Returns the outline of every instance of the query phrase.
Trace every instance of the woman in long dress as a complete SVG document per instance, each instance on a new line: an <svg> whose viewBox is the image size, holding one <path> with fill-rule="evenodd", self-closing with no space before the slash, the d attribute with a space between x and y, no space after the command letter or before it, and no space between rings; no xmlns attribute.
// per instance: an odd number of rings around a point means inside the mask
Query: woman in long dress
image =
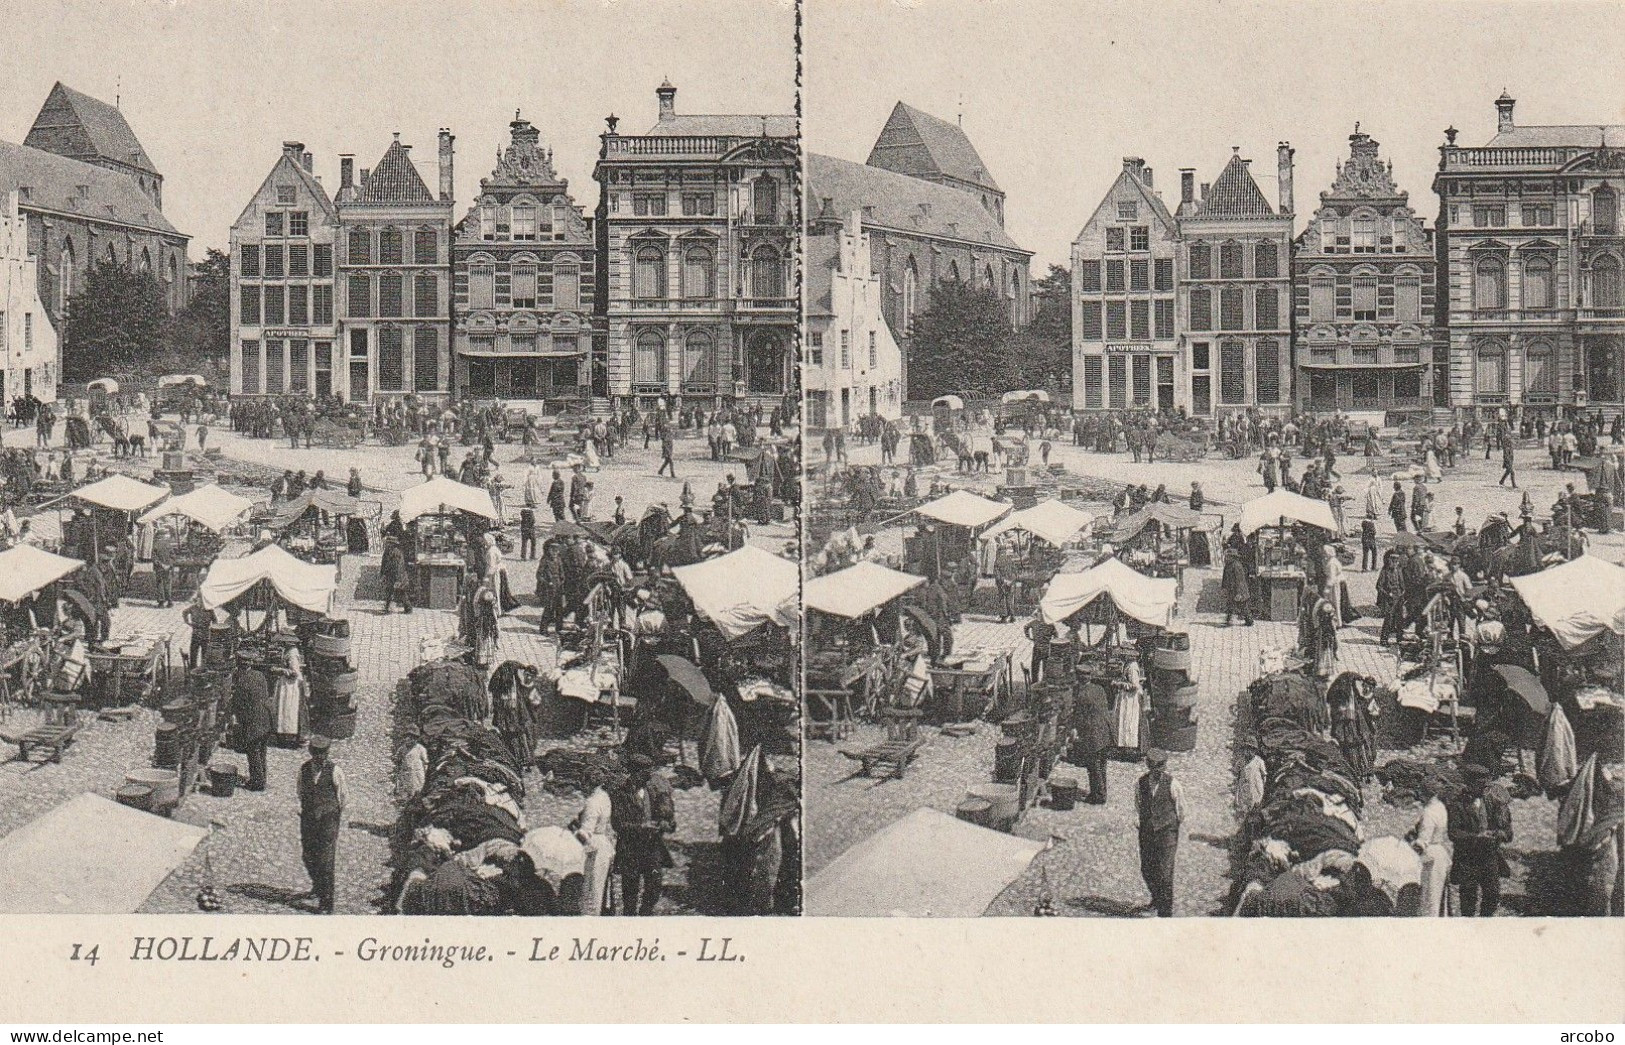
<svg viewBox="0 0 1625 1045"><path fill-rule="evenodd" d="M1439 465L1436 448L1430 443L1425 451L1424 464L1427 480L1431 482L1442 482L1442 471Z"/></svg>
<svg viewBox="0 0 1625 1045"><path fill-rule="evenodd" d="M1375 731L1370 712L1368 690L1371 680L1354 672L1343 672L1334 679L1327 691L1327 699L1331 720L1331 734L1358 782L1364 780L1373 770L1376 752Z"/></svg>
<svg viewBox="0 0 1625 1045"><path fill-rule="evenodd" d="M276 710L276 733L287 742L295 741L302 734L305 679L303 656L297 644L289 643L285 648L281 664L277 669L273 695L273 700Z"/></svg>
<svg viewBox="0 0 1625 1045"><path fill-rule="evenodd" d="M1144 747L1141 727L1144 705L1143 671L1137 662L1130 661L1125 670L1125 685L1118 689L1115 713L1117 746L1124 749L1139 750Z"/></svg>
<svg viewBox="0 0 1625 1045"><path fill-rule="evenodd" d="M586 852L580 910L582 916L598 916L603 914L608 891L609 878L616 851L616 839L611 820L612 801L608 787L608 770L600 770L595 773L594 786L571 827Z"/></svg>

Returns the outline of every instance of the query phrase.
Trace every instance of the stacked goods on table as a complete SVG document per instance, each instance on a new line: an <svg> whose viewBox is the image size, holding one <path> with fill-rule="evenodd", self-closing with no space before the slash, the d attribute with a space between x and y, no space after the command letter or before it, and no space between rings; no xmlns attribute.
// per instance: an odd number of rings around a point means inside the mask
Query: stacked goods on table
<svg viewBox="0 0 1625 1045"><path fill-rule="evenodd" d="M1173 752L1189 752L1195 749L1199 725L1196 707L1198 688L1190 673L1190 642L1188 633L1167 631L1157 634L1150 656L1151 668L1148 679L1150 695L1150 745Z"/></svg>
<svg viewBox="0 0 1625 1045"><path fill-rule="evenodd" d="M301 644L307 666L310 691L310 724L312 732L337 740L349 739L354 735L357 713L354 703L358 674L350 660L350 626L347 620L323 617L300 628Z"/></svg>
<svg viewBox="0 0 1625 1045"><path fill-rule="evenodd" d="M462 662L441 660L422 665L409 674L399 694L401 718L411 725L415 745L422 746L426 768L421 789L406 798L395 838L400 910L409 914L561 913L579 908L580 873L586 860L579 843L562 827L528 831L520 804L525 794L523 768L502 736L483 722L490 712L490 698L478 672Z"/></svg>

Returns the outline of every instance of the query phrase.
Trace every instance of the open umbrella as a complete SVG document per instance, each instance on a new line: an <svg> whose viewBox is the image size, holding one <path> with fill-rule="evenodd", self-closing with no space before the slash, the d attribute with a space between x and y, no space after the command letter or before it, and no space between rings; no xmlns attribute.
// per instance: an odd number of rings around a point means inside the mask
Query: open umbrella
<svg viewBox="0 0 1625 1045"><path fill-rule="evenodd" d="M1550 706L1549 696L1540 681L1527 669L1513 665L1495 665L1494 669L1503 679L1509 689L1516 694L1538 715L1546 714Z"/></svg>
<svg viewBox="0 0 1625 1045"><path fill-rule="evenodd" d="M1399 549L1411 547L1424 548L1431 547L1425 539L1407 531L1403 531L1396 534L1392 542L1394 548Z"/></svg>
<svg viewBox="0 0 1625 1045"><path fill-rule="evenodd" d="M715 702L716 696L708 681L698 667L691 661L686 658L671 654L661 654L656 657L657 662L664 668L669 679L688 694L699 705L709 707Z"/></svg>

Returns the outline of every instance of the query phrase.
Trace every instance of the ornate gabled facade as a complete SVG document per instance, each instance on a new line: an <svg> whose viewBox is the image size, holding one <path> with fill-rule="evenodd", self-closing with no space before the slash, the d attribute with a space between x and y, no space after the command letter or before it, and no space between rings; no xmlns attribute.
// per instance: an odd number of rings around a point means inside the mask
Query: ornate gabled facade
<svg viewBox="0 0 1625 1045"><path fill-rule="evenodd" d="M439 193L430 191L397 134L376 167L353 178L353 158L341 156L341 182L336 201L340 225L338 270L339 330L344 366L335 377L335 392L357 403L412 394L430 398L446 397L451 391L451 230L453 210L453 135L443 128L439 134Z"/></svg>
<svg viewBox="0 0 1625 1045"><path fill-rule="evenodd" d="M902 354L881 309L883 280L871 262L871 234L863 231L861 211L851 211L838 227L823 222L806 237L804 250L807 285L802 369L806 393L806 425L811 429L846 428L859 418L872 415L895 421L903 416Z"/></svg>
<svg viewBox="0 0 1625 1045"><path fill-rule="evenodd" d="M455 387L460 395L511 400L579 399L589 394L594 286L596 282L596 246L590 223L553 167L552 150L541 146L539 131L516 113L510 127L510 143L500 152L492 175L481 180L479 195L454 231Z"/></svg>
<svg viewBox="0 0 1625 1045"><path fill-rule="evenodd" d="M1292 148L1283 142L1278 146L1279 208L1272 207L1258 187L1237 148L1216 181L1195 196L1192 171L1182 171L1182 199L1176 217L1184 255L1177 274L1182 356L1188 361L1190 378L1189 411L1199 415L1256 407L1268 411L1288 411L1292 401L1292 370L1290 349L1291 251L1294 217L1292 195Z"/></svg>
<svg viewBox="0 0 1625 1045"><path fill-rule="evenodd" d="M1449 329L1449 402L1453 407L1489 413L1504 409L1515 415L1538 411L1553 417L1573 408L1600 408L1611 414L1625 407L1625 243L1621 231L1621 200L1625 195L1625 125L1517 126L1513 99L1504 93L1497 101L1498 133L1482 148L1456 145L1456 129L1447 130L1433 187L1441 200L1436 237L1444 288L1439 318Z"/></svg>
<svg viewBox="0 0 1625 1045"><path fill-rule="evenodd" d="M1122 172L1072 243L1073 409L1083 410L1190 407L1187 359L1181 354L1176 319L1176 271L1179 253L1178 232L1174 218L1153 188L1153 173L1139 157L1124 157Z"/></svg>
<svg viewBox="0 0 1625 1045"><path fill-rule="evenodd" d="M796 249L800 228L797 130L794 117L762 115L683 115L676 113L676 89L666 82L656 91L660 117L646 135L620 135L617 118L609 117L594 175L601 188L594 224L597 244L597 298L603 325L603 352L594 354L594 394L643 402L688 400L712 406L728 398L767 404L798 393L795 345L800 313Z"/></svg>
<svg viewBox="0 0 1625 1045"><path fill-rule="evenodd" d="M29 217L20 211L18 193L14 190L0 194L0 402L8 406L16 397L31 395L43 402L55 402L59 376L57 336L40 295L36 269L38 260L29 249Z"/></svg>
<svg viewBox="0 0 1625 1045"><path fill-rule="evenodd" d="M1294 357L1299 373L1298 406L1314 411L1425 410L1432 406L1436 269L1432 238L1393 179L1391 164L1380 159L1378 142L1355 126L1348 159L1339 163L1332 188L1320 194L1320 205L1294 245Z"/></svg>
<svg viewBox="0 0 1625 1045"><path fill-rule="evenodd" d="M340 226L336 205L314 175L312 156L301 143L290 141L231 229L231 331L230 388L233 395L333 394L345 387L344 362L334 356L340 345L335 293L335 247Z"/></svg>

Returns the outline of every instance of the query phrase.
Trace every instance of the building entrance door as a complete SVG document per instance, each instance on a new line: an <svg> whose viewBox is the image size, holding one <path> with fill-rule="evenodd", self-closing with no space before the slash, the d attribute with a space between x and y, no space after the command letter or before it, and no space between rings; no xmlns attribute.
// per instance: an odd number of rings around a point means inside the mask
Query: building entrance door
<svg viewBox="0 0 1625 1045"><path fill-rule="evenodd" d="M363 403L367 401L370 388L370 371L368 353L368 333L364 328L350 331L348 376L349 380L348 390L350 403Z"/></svg>
<svg viewBox="0 0 1625 1045"><path fill-rule="evenodd" d="M1319 371L1312 371L1309 376L1309 406L1314 409L1332 410L1337 406L1337 380L1335 372Z"/></svg>
<svg viewBox="0 0 1625 1045"><path fill-rule="evenodd" d="M1211 414L1211 377L1207 375L1194 375L1192 379L1192 413L1199 416L1205 416Z"/></svg>

